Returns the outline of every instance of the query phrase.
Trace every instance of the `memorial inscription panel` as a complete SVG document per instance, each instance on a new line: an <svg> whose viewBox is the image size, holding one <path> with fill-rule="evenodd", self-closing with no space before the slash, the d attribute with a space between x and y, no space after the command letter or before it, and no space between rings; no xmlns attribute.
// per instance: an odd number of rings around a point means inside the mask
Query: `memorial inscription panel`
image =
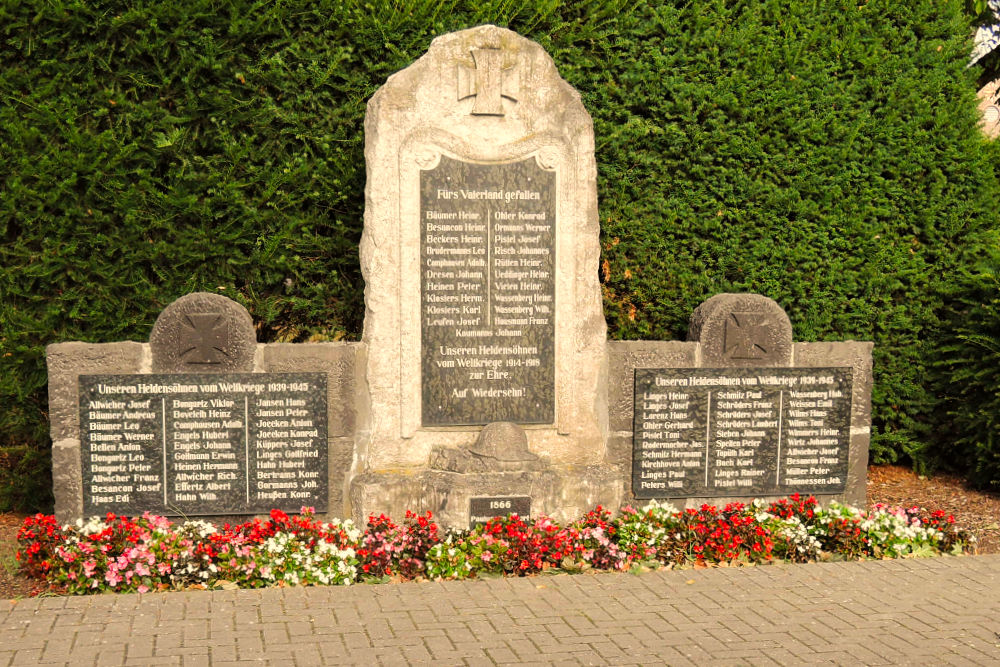
<svg viewBox="0 0 1000 667"><path fill-rule="evenodd" d="M527 496L502 496L498 497L470 497L470 530L497 517L505 517L515 514L526 520L530 517L531 498Z"/></svg>
<svg viewBox="0 0 1000 667"><path fill-rule="evenodd" d="M420 219L422 422L425 426L479 425L493 422L546 423L554 422L554 360L556 172L541 168L534 157L501 164L479 164L442 156L436 167L420 172Z"/></svg>
<svg viewBox="0 0 1000 667"><path fill-rule="evenodd" d="M636 498L766 495L784 495L796 492L839 493L846 489L851 418L852 368L729 368L721 369L635 369L633 465L632 488Z"/></svg>
<svg viewBox="0 0 1000 667"><path fill-rule="evenodd" d="M82 477L85 514L150 512L169 515L257 514L275 508L294 512L307 505L324 512L327 508L327 379L323 373L83 375L79 378Z"/></svg>

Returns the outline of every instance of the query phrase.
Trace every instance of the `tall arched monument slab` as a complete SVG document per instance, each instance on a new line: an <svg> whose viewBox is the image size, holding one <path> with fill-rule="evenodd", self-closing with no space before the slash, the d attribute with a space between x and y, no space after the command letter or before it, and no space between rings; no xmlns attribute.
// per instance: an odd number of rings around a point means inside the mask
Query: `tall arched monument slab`
<svg viewBox="0 0 1000 667"><path fill-rule="evenodd" d="M598 502L614 505L621 497L604 462L607 431L605 329L598 279L599 235L592 122L576 91L560 77L552 60L538 44L497 26L482 26L436 38L423 58L389 79L369 102L366 120L367 203L360 258L366 283L365 341L368 350L367 379L370 396L370 429L360 435L353 495L356 515L421 507L462 523L469 511L467 496L482 485L523 496L541 484L546 490L531 507L552 515L570 514ZM547 461L545 471L520 471L518 481L475 477L491 473L446 471L456 476L440 483L431 461L457 460L445 450L471 448L485 425L508 421L523 429L531 453Z"/></svg>

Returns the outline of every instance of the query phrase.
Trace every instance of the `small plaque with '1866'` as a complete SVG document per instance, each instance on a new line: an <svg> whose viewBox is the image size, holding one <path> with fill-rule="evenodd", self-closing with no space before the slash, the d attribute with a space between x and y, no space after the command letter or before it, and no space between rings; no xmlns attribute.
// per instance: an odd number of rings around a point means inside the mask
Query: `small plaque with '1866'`
<svg viewBox="0 0 1000 667"><path fill-rule="evenodd" d="M556 171L541 168L533 156L514 162L485 164L462 161L443 156L434 168L420 172L420 221L422 422L424 426L479 425L502 421L542 424L554 422L555 258L556 248Z"/></svg>
<svg viewBox="0 0 1000 667"><path fill-rule="evenodd" d="M487 522L496 517L504 517L514 514L526 520L530 517L531 498L527 496L502 496L498 497L476 497L470 498L470 529Z"/></svg>
<svg viewBox="0 0 1000 667"><path fill-rule="evenodd" d="M277 373L273 374L208 374L82 375L79 380L83 504L84 514L152 512L167 515L257 514L274 509L297 511L304 505L323 511L327 508L328 485L326 374L319 373Z"/></svg>
<svg viewBox="0 0 1000 667"><path fill-rule="evenodd" d="M785 495L797 492L818 493L842 493L846 488L851 425L852 369L848 368L775 368L635 369L633 469L632 486L636 498Z"/></svg>

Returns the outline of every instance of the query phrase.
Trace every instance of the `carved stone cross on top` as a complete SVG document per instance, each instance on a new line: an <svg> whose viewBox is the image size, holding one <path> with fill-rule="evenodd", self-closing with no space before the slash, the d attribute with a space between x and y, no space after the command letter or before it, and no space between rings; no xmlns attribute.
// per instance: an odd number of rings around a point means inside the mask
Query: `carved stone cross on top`
<svg viewBox="0 0 1000 667"><path fill-rule="evenodd" d="M471 48L471 53L475 64L475 68L459 65L458 70L458 100L475 97L471 115L504 116L502 100L503 96L516 102L519 86L519 73L515 66L503 68L503 52L499 47Z"/></svg>
<svg viewBox="0 0 1000 667"><path fill-rule="evenodd" d="M756 359L764 357L771 346L768 340L768 333L771 325L767 313L755 312L733 312L725 322L724 339L724 350L729 357L735 359Z"/></svg>
<svg viewBox="0 0 1000 667"><path fill-rule="evenodd" d="M222 313L189 313L182 322L182 326L179 339L179 345L184 363L191 364L221 364L224 358L229 356L227 350L229 342L228 329L226 319Z"/></svg>

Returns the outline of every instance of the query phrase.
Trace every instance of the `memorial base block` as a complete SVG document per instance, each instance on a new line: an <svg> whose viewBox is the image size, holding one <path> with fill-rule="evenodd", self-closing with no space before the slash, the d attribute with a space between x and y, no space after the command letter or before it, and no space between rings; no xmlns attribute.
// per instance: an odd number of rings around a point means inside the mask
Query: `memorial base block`
<svg viewBox="0 0 1000 667"><path fill-rule="evenodd" d="M370 515L386 514L399 521L408 509L421 514L430 510L438 524L444 527L467 528L470 522L470 499L485 496L529 496L532 517L548 516L559 522L573 521L598 505L614 509L622 504L621 470L608 465L576 466L551 466L541 471L462 473L429 469L404 470L364 473L354 479L350 488L355 522L363 526Z"/></svg>

